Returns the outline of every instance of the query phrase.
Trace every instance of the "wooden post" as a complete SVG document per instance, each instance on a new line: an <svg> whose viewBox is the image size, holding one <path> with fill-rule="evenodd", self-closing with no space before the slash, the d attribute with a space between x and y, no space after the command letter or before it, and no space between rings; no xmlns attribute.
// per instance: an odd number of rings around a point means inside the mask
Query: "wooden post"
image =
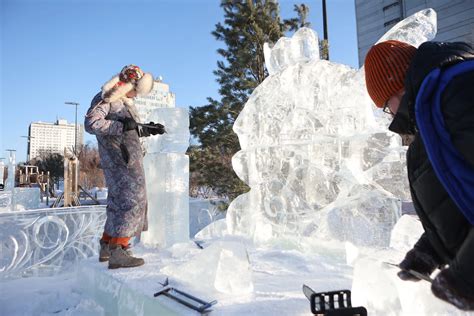
<svg viewBox="0 0 474 316"><path fill-rule="evenodd" d="M70 166L69 162L67 149L65 147L64 152L64 189L63 193L64 203L64 207L68 207L71 203L70 198L71 194L70 181L70 173L69 166Z"/></svg>
<svg viewBox="0 0 474 316"><path fill-rule="evenodd" d="M70 154L68 153L65 147L64 164L64 207L75 206L80 205L79 198L79 187L78 189L79 181L79 161L74 153Z"/></svg>

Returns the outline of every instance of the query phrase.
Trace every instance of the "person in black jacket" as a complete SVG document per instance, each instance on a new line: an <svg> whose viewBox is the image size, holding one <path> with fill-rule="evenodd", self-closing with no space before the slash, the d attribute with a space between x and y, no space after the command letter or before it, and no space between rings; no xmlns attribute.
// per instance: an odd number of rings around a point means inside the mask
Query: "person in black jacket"
<svg viewBox="0 0 474 316"><path fill-rule="evenodd" d="M369 51L365 61L365 71L367 90L375 105L391 115L393 120L389 127L391 131L403 135L412 135L413 140L407 151L407 169L413 203L424 228L424 233L399 265L401 270L398 274L402 280L419 280L405 271L410 269L429 276L439 267L441 271L432 282L431 290L435 296L464 310L474 310L474 119L474 49L466 43L425 42L418 49L406 43L391 40L374 45Z"/></svg>

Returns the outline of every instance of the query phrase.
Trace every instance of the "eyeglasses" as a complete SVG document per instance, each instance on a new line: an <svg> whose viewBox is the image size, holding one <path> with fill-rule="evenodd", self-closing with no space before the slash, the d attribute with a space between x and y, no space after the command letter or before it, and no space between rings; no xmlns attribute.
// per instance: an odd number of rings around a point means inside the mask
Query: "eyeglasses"
<svg viewBox="0 0 474 316"><path fill-rule="evenodd" d="M383 108L383 112L389 114L393 116L396 114L394 113L393 113L389 106L389 103L390 99L389 99L384 103Z"/></svg>

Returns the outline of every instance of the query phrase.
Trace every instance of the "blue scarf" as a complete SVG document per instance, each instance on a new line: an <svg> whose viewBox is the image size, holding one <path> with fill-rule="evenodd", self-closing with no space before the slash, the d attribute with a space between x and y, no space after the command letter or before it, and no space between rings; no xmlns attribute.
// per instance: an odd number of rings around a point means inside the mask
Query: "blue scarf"
<svg viewBox="0 0 474 316"><path fill-rule="evenodd" d="M470 165L452 143L450 135L446 129L441 109L441 96L444 90L451 80L456 76L467 72L474 71L474 61L465 61L443 70L438 68L430 72L426 77L423 82L416 98L415 111L417 125L428 155L429 159L438 178L450 196L469 222L474 226L474 167ZM474 103L472 106L474 111Z"/></svg>

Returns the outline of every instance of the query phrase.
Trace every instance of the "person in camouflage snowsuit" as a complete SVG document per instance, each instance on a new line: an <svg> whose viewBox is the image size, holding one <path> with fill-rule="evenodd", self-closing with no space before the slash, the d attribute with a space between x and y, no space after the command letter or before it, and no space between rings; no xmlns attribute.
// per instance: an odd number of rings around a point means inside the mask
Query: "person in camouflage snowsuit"
<svg viewBox="0 0 474 316"><path fill-rule="evenodd" d="M140 122L133 100L134 96L147 94L152 90L154 81L151 74L143 72L138 66L128 65L123 68L119 75L115 76L102 87L102 91L94 97L85 118L85 128L87 132L96 135L100 157L100 162L108 188L107 215L103 236L100 242L101 246L99 261L109 261L109 268L131 267L143 265L144 259L133 257L129 249L129 241L131 237L137 236L143 231L147 231L147 201L142 149L139 138L164 133L164 128L161 124L147 123L157 128L150 128L138 126L136 122Z"/></svg>

